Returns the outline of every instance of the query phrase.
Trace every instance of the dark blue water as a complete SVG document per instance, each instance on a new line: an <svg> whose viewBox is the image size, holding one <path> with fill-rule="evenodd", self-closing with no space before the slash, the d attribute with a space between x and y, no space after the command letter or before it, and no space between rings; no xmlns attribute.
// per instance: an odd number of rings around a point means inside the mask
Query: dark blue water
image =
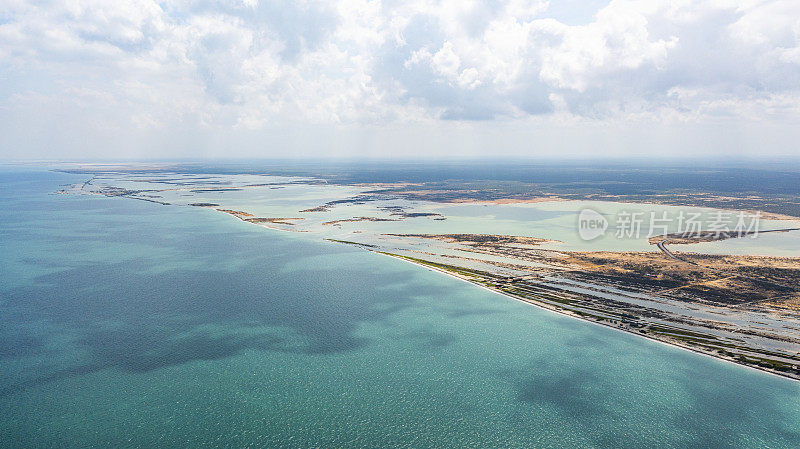
<svg viewBox="0 0 800 449"><path fill-rule="evenodd" d="M79 181L80 177L34 169L0 168L0 421L0 447L183 447L204 444L227 447L784 447L800 447L800 384L543 311L401 261L302 236L263 229L209 211L114 198L55 195L60 184Z"/></svg>

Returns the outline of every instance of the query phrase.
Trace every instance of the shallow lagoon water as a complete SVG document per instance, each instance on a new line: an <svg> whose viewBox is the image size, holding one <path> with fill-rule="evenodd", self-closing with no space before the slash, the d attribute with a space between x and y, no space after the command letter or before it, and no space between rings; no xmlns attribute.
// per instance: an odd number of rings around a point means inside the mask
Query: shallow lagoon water
<svg viewBox="0 0 800 449"><path fill-rule="evenodd" d="M281 226L288 230L300 230L350 241L353 233L368 233L351 239L371 244L384 233L432 234L463 233L519 235L555 240L559 243L547 244L543 248L577 251L658 251L657 247L648 243L647 236L692 229L685 225L681 227L681 215L689 217L696 213L700 229L709 229L720 210L706 208L594 201L554 201L510 204L466 203L445 204L439 203L372 197L373 201L337 203L324 212L299 212L333 201L356 198L360 194L376 190L377 186L350 186L296 183L311 180L306 178L259 175L205 175L170 173L154 175L112 175L95 179L95 183L105 182L130 189L180 189L159 192L157 197L172 204L215 203L230 209L246 211L257 216L274 217L300 217L295 226ZM800 230L783 233L764 233L756 236L694 245L673 246L672 251L701 252L711 254L740 254L793 257L799 256ZM609 227L601 237L587 241L581 238L577 230L579 213L585 209L592 209L606 218ZM322 224L328 221L367 217L398 220L385 206L402 207L408 211L441 214L447 220L435 220L429 217L404 219L399 221L375 221L343 222L333 226ZM761 219L756 228L749 228L752 223L748 217L740 226L745 230L800 228L800 220L777 220ZM735 230L738 224L738 214L730 213L721 223L728 229ZM623 223L625 214L637 214L638 230L634 232ZM659 222L664 213L668 220Z"/></svg>
<svg viewBox="0 0 800 449"><path fill-rule="evenodd" d="M35 171L26 173L0 170L0 244L3 252L0 290L0 447L181 446L192 445L298 447L318 446L491 447L797 447L800 443L800 384L542 310L404 262L304 235L263 229L205 209L171 207L126 199L52 195L61 183L76 182L73 176Z"/></svg>

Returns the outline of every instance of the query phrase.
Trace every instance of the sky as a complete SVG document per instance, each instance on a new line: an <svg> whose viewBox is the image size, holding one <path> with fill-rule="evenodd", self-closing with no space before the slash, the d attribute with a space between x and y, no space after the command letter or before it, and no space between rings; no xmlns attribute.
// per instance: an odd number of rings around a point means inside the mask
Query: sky
<svg viewBox="0 0 800 449"><path fill-rule="evenodd" d="M32 1L0 0L0 159L116 159L350 157L458 158L463 157L759 157L800 156L800 0L644 0L378 1L140 0Z"/></svg>

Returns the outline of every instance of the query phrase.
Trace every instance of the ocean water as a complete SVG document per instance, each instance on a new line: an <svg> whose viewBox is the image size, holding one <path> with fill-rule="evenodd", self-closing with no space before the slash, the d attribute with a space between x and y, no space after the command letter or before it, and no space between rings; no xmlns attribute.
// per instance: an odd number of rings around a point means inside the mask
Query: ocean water
<svg viewBox="0 0 800 449"><path fill-rule="evenodd" d="M173 207L126 199L52 194L60 186L83 178L31 168L0 168L0 403L0 447L286 447L800 447L800 384L529 306L460 281L393 259L304 235L263 229L202 208Z"/></svg>

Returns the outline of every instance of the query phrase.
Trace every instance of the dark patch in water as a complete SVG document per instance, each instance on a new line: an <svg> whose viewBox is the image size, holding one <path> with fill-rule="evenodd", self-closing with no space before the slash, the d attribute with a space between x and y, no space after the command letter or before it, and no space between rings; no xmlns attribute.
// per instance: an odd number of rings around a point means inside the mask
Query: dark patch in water
<svg viewBox="0 0 800 449"><path fill-rule="evenodd" d="M55 258L59 253L23 257L27 264L57 270L3 291L0 309L0 360L42 355L42 348L53 340L60 352L79 350L89 355L81 360L63 362L9 378L0 388L2 395L61 378L109 369L137 372L149 371L199 360L220 360L251 349L321 355L351 351L369 344L370 340L354 334L360 323L378 321L415 303L418 294L446 295L442 287L415 284L415 294L399 298L385 293L405 286L415 275L415 270L393 272L389 279L371 272L373 266L363 260L364 254L356 250L275 238L266 233L232 227L214 228L199 227L194 220L175 221L176 208L158 212L151 206L140 214L129 202L102 202L110 210L96 215L97 222L78 219L79 226L66 235L34 227L14 238L33 239L54 248L85 250L100 242L105 245L145 245L159 249L150 258L137 258L109 263ZM336 267L301 260L306 257L327 257L339 251ZM34 323L47 323L40 332L25 333ZM102 228L102 232L81 232L81 226L91 229ZM446 338L440 338L432 344L446 344ZM76 225L62 220L62 226Z"/></svg>

